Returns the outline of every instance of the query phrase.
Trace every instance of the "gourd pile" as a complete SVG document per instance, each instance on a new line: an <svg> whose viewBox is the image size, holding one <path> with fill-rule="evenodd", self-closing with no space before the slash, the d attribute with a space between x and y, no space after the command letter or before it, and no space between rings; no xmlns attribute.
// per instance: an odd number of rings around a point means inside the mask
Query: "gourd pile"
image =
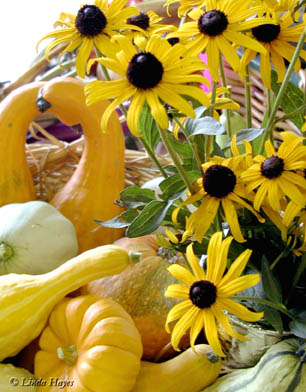
<svg viewBox="0 0 306 392"><path fill-rule="evenodd" d="M170 262L158 254L158 246L152 235L131 239L123 237L123 231L99 226L94 219L108 220L121 213L121 207L114 203L124 186L124 140L119 120L114 112L110 122L111 132L100 133L100 118L108 103L100 102L89 107L85 103L83 82L69 77L58 77L49 82L31 83L12 92L0 105L0 362L0 391L31 391L116 392L159 392L242 391L279 390L280 381L288 391L304 391L306 387L305 351L292 339L274 345L253 368L238 370L219 378L222 362L206 343L199 343L192 349L182 340L180 353L174 351L170 344L170 336L165 329L165 321L169 310L174 303L164 297L165 288L175 280L167 271ZM26 159L24 145L29 124L41 112L50 112L68 125L81 124L85 138L84 151L76 171L63 188L48 202L36 200L34 185ZM273 362L277 368L276 372L268 373L267 368L273 369Z"/></svg>

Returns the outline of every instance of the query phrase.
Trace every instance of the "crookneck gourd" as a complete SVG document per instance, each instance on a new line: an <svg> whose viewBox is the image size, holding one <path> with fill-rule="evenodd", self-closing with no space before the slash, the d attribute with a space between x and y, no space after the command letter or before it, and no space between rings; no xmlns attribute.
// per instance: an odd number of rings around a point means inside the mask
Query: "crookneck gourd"
<svg viewBox="0 0 306 392"><path fill-rule="evenodd" d="M100 226L93 220L98 219L104 221L112 218L121 212L120 208L115 202L124 186L124 138L119 119L116 113L112 114L108 132L102 133L100 125L101 115L109 104L109 101L101 101L90 106L86 106L84 91L85 82L70 77L58 77L44 83L31 83L14 91L0 104L0 205L11 203L30 201L36 198L32 177L26 160L25 149L25 139L30 122L34 120L40 112L48 112L53 114L64 123L70 126L80 124L84 133L84 149L77 168L70 179L50 202L75 225L78 238L80 252L104 244L111 243L123 235L120 230Z"/></svg>
<svg viewBox="0 0 306 392"><path fill-rule="evenodd" d="M37 337L45 326L48 318L55 305L67 295L92 280L122 272L130 263L135 261L135 254L131 254L116 245L104 245L87 251L67 261L57 268L45 274L38 275L12 274L0 276L0 362L5 358L15 355Z"/></svg>
<svg viewBox="0 0 306 392"><path fill-rule="evenodd" d="M140 361L142 353L142 346L139 333L128 313L117 303L108 299L101 299L92 295L66 298L56 305L49 318L48 324L41 334L39 342L40 348L35 357L35 368L34 373L37 378L46 380L46 385L39 387L37 391L55 391L51 381L57 379L57 385L66 386L65 390L72 390L76 392L129 392L134 385L140 369Z"/></svg>
<svg viewBox="0 0 306 392"><path fill-rule="evenodd" d="M39 90L45 83L33 83L20 87L9 94L0 104L0 206L11 203L24 202L33 200L36 198L34 185L30 169L27 163L25 151L25 140L29 125L40 113L36 105L36 100Z"/></svg>

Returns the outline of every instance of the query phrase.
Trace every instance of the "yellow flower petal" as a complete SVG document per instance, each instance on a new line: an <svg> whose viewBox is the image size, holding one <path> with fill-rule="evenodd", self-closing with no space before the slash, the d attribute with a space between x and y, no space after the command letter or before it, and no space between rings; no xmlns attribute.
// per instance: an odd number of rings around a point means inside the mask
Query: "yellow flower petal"
<svg viewBox="0 0 306 392"><path fill-rule="evenodd" d="M231 299L227 298L220 298L219 297L218 302L222 309L226 310L231 314L235 315L244 321L255 322L259 320L263 317L263 312L256 313L249 310L244 306L238 303Z"/></svg>
<svg viewBox="0 0 306 392"><path fill-rule="evenodd" d="M172 284L167 287L167 288L164 295L166 296L164 297L168 297L180 299L188 299L189 297L189 287L184 286L180 284Z"/></svg>
<svg viewBox="0 0 306 392"><path fill-rule="evenodd" d="M168 270L174 278L190 287L195 281L195 278L190 271L183 267L177 264L174 264L169 267L168 266Z"/></svg>
<svg viewBox="0 0 306 392"><path fill-rule="evenodd" d="M221 288L225 285L229 284L231 281L239 277L245 268L247 264L252 252L250 249L247 249L239 255L234 261L231 265L228 271L225 276L224 276L220 282L218 287Z"/></svg>
<svg viewBox="0 0 306 392"><path fill-rule="evenodd" d="M192 269L194 275L197 280L204 280L205 278L205 274L203 268L200 266L199 261L199 260L193 251L193 243L192 243L187 246L186 253L187 259Z"/></svg>
<svg viewBox="0 0 306 392"><path fill-rule="evenodd" d="M189 300L184 301L180 302L172 307L167 316L165 327L167 332L169 333L171 332L170 329L169 324L170 324L183 316L189 309L193 307L193 305L191 301Z"/></svg>
<svg viewBox="0 0 306 392"><path fill-rule="evenodd" d="M260 281L260 275L258 274L248 274L250 275L241 276L231 281L226 284L219 285L218 288L217 292L218 298L230 297L255 285Z"/></svg>
<svg viewBox="0 0 306 392"><path fill-rule="evenodd" d="M203 310L204 325L205 331L205 335L209 344L216 354L220 356L220 357L224 357L225 355L222 349L218 335L218 329L216 324L215 317L211 309L207 309L209 310Z"/></svg>
<svg viewBox="0 0 306 392"><path fill-rule="evenodd" d="M171 336L171 340L173 347L176 351L179 351L179 344L182 337L194 323L200 312L200 309L194 306L187 310L187 311L179 320L175 325L172 332Z"/></svg>

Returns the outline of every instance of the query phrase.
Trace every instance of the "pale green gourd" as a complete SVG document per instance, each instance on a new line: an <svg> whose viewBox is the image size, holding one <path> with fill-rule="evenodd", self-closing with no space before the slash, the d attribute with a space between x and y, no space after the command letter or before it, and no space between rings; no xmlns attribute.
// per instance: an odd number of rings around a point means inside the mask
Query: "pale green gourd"
<svg viewBox="0 0 306 392"><path fill-rule="evenodd" d="M78 254L78 242L76 232L73 224L51 204L41 201L31 201L23 203L13 203L0 207L0 274L16 273L37 274L47 273Z"/></svg>
<svg viewBox="0 0 306 392"><path fill-rule="evenodd" d="M306 348L304 340L304 346L300 346L297 339L293 338L281 341L271 346L261 358L255 366L250 368L236 370L229 374L219 378L215 383L201 391L208 392L286 392L306 392Z"/></svg>

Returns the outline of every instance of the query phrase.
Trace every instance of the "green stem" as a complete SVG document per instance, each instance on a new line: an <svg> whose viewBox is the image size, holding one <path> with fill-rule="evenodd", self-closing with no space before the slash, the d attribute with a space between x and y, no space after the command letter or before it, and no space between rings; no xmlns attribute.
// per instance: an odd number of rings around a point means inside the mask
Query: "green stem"
<svg viewBox="0 0 306 392"><path fill-rule="evenodd" d="M286 309L284 305L280 304L277 304L268 300L263 299L261 298L245 296L240 296L236 295L238 296L233 296L232 299L242 301L240 300L246 301L250 301L257 302L275 309L281 312L286 315L291 319L293 320L295 319L293 315Z"/></svg>
<svg viewBox="0 0 306 392"><path fill-rule="evenodd" d="M293 56L287 70L283 81L280 87L280 89L277 95L268 120L265 131L262 138L261 143L259 150L259 154L263 154L265 143L272 130L275 116L276 116L279 107L284 94L288 85L292 73L300 52L303 47L306 35L305 29L301 35L301 36L297 45Z"/></svg>
<svg viewBox="0 0 306 392"><path fill-rule="evenodd" d="M306 266L306 253L303 253L303 254L295 275L293 279L292 285L288 296L288 302L291 297L295 288L299 281L302 275L305 270Z"/></svg>
<svg viewBox="0 0 306 392"><path fill-rule="evenodd" d="M247 127L250 128L252 128L252 113L251 94L251 86L250 77L249 68L247 65L246 69L245 86L245 93L246 111Z"/></svg>
<svg viewBox="0 0 306 392"><path fill-rule="evenodd" d="M211 117L213 117L214 110L214 106L216 99L217 82L213 81L212 85L211 100L209 112Z"/></svg>
<svg viewBox="0 0 306 392"><path fill-rule="evenodd" d="M175 123L179 126L183 133L186 138L187 142L191 148L193 152L194 157L198 168L201 173L202 171L202 166L201 168L202 163L199 156L198 152L194 144L190 141L188 133L185 128L183 124L179 120L177 117L174 117L174 119Z"/></svg>
<svg viewBox="0 0 306 392"><path fill-rule="evenodd" d="M186 172L183 167L175 151L172 146L170 141L168 137L167 130L163 129L156 123L161 137L161 139L165 146L175 166L184 182L191 194L194 194L194 190L192 184L189 179Z"/></svg>
<svg viewBox="0 0 306 392"><path fill-rule="evenodd" d="M139 139L141 142L147 153L153 161L157 167L164 178L167 178L168 176L166 172L163 168L153 152L152 151L146 142L143 137L140 137Z"/></svg>
<svg viewBox="0 0 306 392"><path fill-rule="evenodd" d="M63 70L75 65L75 60L71 60L61 64L61 66L57 66L53 68L48 72L43 75L36 80L40 81L48 81L57 76L62 74ZM73 72L75 72L74 70ZM66 74L65 76L67 76Z"/></svg>
<svg viewBox="0 0 306 392"><path fill-rule="evenodd" d="M222 55L220 51L219 52L219 58L220 70L220 74L222 82L223 87L228 87L227 84L224 68L223 60L222 59ZM227 136L230 138L232 134L231 128L230 115L231 110L229 109L225 109L226 119L227 132ZM225 96L226 97L230 98L230 94L226 93Z"/></svg>
<svg viewBox="0 0 306 392"><path fill-rule="evenodd" d="M272 271L281 259L288 254L288 248L285 248L277 257L273 262L270 267L271 272Z"/></svg>
<svg viewBox="0 0 306 392"><path fill-rule="evenodd" d="M78 356L77 350L75 345L73 344L67 347L58 347L57 350L57 355L59 359L64 361L68 366L71 366L75 364L77 360Z"/></svg>

